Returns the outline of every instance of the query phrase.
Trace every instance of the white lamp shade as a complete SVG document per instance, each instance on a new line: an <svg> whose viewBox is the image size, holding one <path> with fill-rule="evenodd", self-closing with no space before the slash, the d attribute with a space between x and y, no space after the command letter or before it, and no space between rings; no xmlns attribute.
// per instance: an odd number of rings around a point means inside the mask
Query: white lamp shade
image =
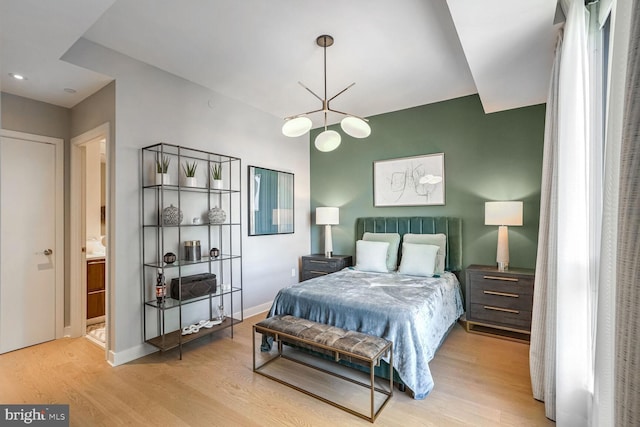
<svg viewBox="0 0 640 427"><path fill-rule="evenodd" d="M344 132L351 136L355 138L364 138L368 137L371 133L371 128L367 122L359 118L351 116L346 116L341 122L341 126Z"/></svg>
<svg viewBox="0 0 640 427"><path fill-rule="evenodd" d="M318 150L323 152L327 152L331 151L335 149L339 146L341 142L341 138L339 133L335 131L331 130L326 130L321 133L316 137L315 142L315 146Z"/></svg>
<svg viewBox="0 0 640 427"><path fill-rule="evenodd" d="M316 225L335 225L339 224L339 208L335 207L317 207L316 210Z"/></svg>
<svg viewBox="0 0 640 427"><path fill-rule="evenodd" d="M305 134L311 129L312 125L312 121L307 117L298 117L296 118L290 119L285 122L282 128L282 131L285 136L292 137L297 137Z"/></svg>
<svg viewBox="0 0 640 427"><path fill-rule="evenodd" d="M485 225L490 225L523 226L523 201L504 201L502 202L485 202Z"/></svg>

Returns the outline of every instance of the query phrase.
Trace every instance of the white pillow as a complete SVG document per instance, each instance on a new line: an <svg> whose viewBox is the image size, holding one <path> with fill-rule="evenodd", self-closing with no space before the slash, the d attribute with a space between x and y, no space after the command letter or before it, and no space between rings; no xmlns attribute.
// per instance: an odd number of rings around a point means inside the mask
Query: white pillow
<svg viewBox="0 0 640 427"><path fill-rule="evenodd" d="M445 270L446 246L446 241L447 239L445 234L416 234L406 233L403 238L403 242L415 244L426 244L439 246L437 257L436 267L434 273L437 274L443 274Z"/></svg>
<svg viewBox="0 0 640 427"><path fill-rule="evenodd" d="M379 233L365 232L363 236L362 240L366 241L370 241L389 242L389 244L386 261L388 271L395 271L397 268L398 251L400 242L400 235L397 233Z"/></svg>
<svg viewBox="0 0 640 427"><path fill-rule="evenodd" d="M433 276L435 271L436 259L439 247L434 245L421 244L403 243L401 263L398 272L402 274L421 276Z"/></svg>
<svg viewBox="0 0 640 427"><path fill-rule="evenodd" d="M355 269L357 270L375 272L388 272L386 261L389 244L388 242L382 242L357 240L356 244L356 262Z"/></svg>

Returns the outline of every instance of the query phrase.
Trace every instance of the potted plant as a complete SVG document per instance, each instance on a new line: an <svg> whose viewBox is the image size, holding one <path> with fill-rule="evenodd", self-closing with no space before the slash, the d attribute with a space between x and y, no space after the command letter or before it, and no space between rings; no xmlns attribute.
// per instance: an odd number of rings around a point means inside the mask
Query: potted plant
<svg viewBox="0 0 640 427"><path fill-rule="evenodd" d="M191 165L188 161L184 161L186 162L182 165L185 176L185 185L188 187L197 187L197 180L195 176L198 164L195 160Z"/></svg>
<svg viewBox="0 0 640 427"><path fill-rule="evenodd" d="M168 170L170 162L170 158L167 156L162 156L162 158L158 158L156 162L156 185L168 185L170 182L170 176Z"/></svg>
<svg viewBox="0 0 640 427"><path fill-rule="evenodd" d="M211 188L216 189L221 189L223 186L221 165L218 163L216 163L211 166L210 176L211 174Z"/></svg>

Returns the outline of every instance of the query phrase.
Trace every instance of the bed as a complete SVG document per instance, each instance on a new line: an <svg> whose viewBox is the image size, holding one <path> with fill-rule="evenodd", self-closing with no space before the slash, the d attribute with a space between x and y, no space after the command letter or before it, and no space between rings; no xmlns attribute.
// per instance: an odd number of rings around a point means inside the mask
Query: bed
<svg viewBox="0 0 640 427"><path fill-rule="evenodd" d="M435 385L428 364L452 327L463 313L462 293L456 274L461 268L461 222L459 218L441 217L370 217L358 219L356 227L356 265L328 275L311 279L282 289L276 296L268 316L285 314L385 338L394 343L393 375L409 388L415 399L424 399ZM400 265L399 271L386 271L395 264ZM268 342L264 341L263 350L269 350Z"/></svg>

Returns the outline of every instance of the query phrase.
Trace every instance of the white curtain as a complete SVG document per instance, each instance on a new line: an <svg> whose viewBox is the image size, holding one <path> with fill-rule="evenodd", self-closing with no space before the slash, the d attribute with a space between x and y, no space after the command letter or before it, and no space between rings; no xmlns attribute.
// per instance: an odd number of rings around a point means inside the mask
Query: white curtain
<svg viewBox="0 0 640 427"><path fill-rule="evenodd" d="M590 176L599 172L590 168L591 164L589 113L589 70L587 46L586 10L582 0L573 0L569 7L565 29L559 79L558 119L557 194L557 211L556 294L556 422L563 426L586 426L588 422L587 414L592 388L592 308L591 297L593 289L591 254L594 236L591 224L591 205Z"/></svg>
<svg viewBox="0 0 640 427"><path fill-rule="evenodd" d="M638 280L640 269L640 200L638 191L640 156L638 145L640 134L639 70L640 54L640 29L638 25L629 45L631 21L640 19L639 3L609 1L585 7L582 0L570 0L563 3L567 18L562 42L558 46L547 108L540 220L530 355L531 375L534 397L545 402L546 414L561 426L617 426L636 425L640 417L639 386L640 346L637 309L640 299ZM603 66L604 50L602 27L612 9L612 54L607 71ZM606 111L603 95L609 93Z"/></svg>
<svg viewBox="0 0 640 427"><path fill-rule="evenodd" d="M602 163L603 141L602 131L603 115L598 96L602 89L599 78L598 61L602 56L597 40L600 34L596 19L592 19L582 0L564 1L566 20L562 42L557 49L554 73L547 109L539 238L530 354L532 383L535 398L545 401L546 415L562 426L588 426L593 386L597 285L598 281L601 227L603 167Z"/></svg>
<svg viewBox="0 0 640 427"><path fill-rule="evenodd" d="M539 231L535 279L530 352L530 366L533 394L534 398L545 402L545 416L555 420L556 390L555 386L556 370L555 358L556 348L555 342L556 316L556 294L553 286L556 282L555 256L557 244L556 222L550 219L557 217L557 174L556 176L558 91L560 60L562 48L562 31L558 38L546 108L542 179L541 186L541 201Z"/></svg>

